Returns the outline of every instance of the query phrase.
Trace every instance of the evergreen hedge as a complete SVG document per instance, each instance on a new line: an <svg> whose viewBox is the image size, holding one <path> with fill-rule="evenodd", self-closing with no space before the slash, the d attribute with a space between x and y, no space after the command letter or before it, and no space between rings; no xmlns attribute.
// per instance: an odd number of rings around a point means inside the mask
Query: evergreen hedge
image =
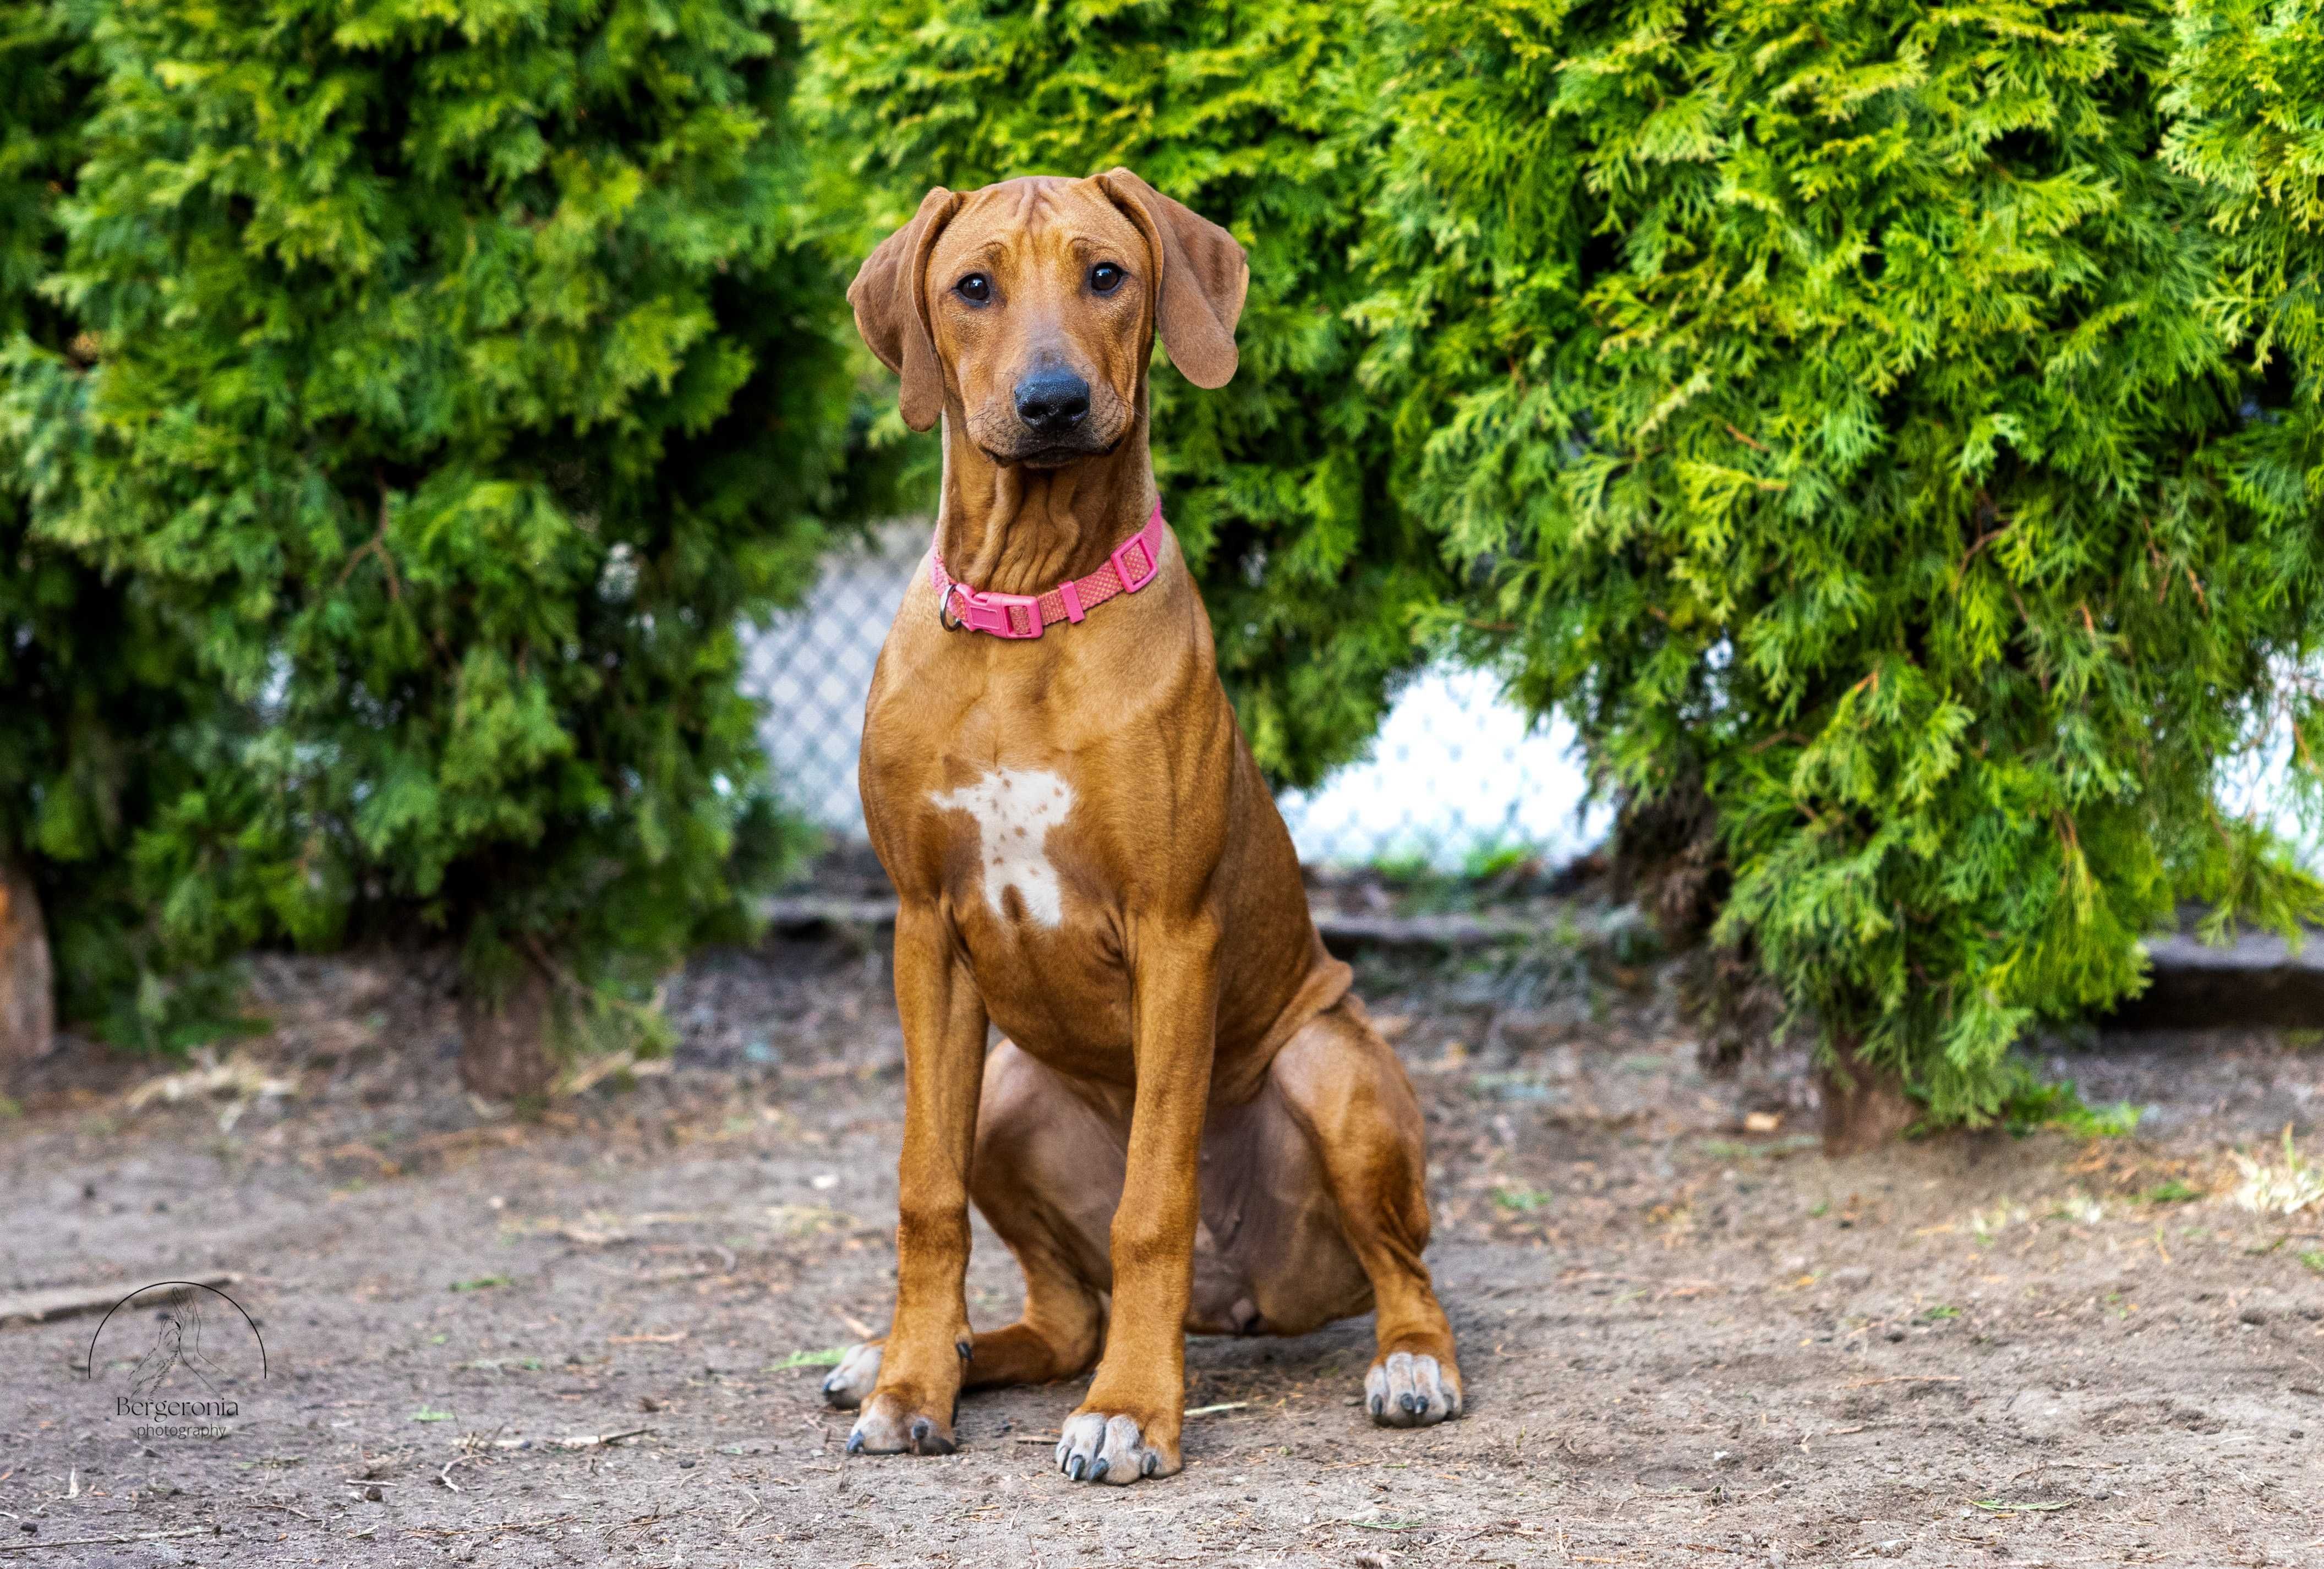
<svg viewBox="0 0 2324 1569"><path fill-rule="evenodd" d="M162 940L129 854L139 826L196 779L204 739L218 736L226 707L192 670L189 647L127 580L106 576L34 533L23 471L0 467L0 1059L44 1049L54 1001L68 1017L94 1017L118 1040L153 1042L173 1018L171 977L183 956ZM40 291L64 248L57 212L73 180L96 78L83 32L51 5L0 5L0 346L23 343L55 357L75 354L76 324Z"/></svg>
<svg viewBox="0 0 2324 1569"><path fill-rule="evenodd" d="M1369 9L1315 1L799 0L798 32L770 0L521 0L486 12L312 0L0 5L0 443L1 859L28 857L96 992L261 939L419 929L456 938L476 996L562 993L574 1018L651 1028L648 985L689 941L740 925L742 892L785 846L738 678L737 627L806 584L831 520L925 496L931 459L881 407L842 327L844 272L933 185L1127 165L1235 232L1254 259L1238 378L1199 396L1157 360L1157 468L1217 624L1223 675L1270 773L1303 784L1362 748L1398 682L1435 649L1493 665L1533 711L1572 713L1602 781L1636 807L1699 801L1726 869L1720 937L1753 955L1855 1083L1907 1091L1932 1122L1988 1120L2019 1084L2004 1054L2034 1021L2107 1004L2142 983L2135 942L2190 899L2283 924L2324 904L2274 840L2217 806L2221 762L2287 729L2307 780L2324 740L2324 8L2309 0L1917 6L1902 0L1425 0Z"/></svg>
<svg viewBox="0 0 2324 1569"><path fill-rule="evenodd" d="M2168 6L1827 0L1582 5L1522 0L1423 0L1403 8L1390 43L1402 88L1393 171L1375 206L1372 380L1417 432L1405 502L1493 586L1456 623L1532 707L1571 710L1603 776L1634 798L1698 787L1709 796L1732 882L1720 933L1746 945L1858 1078L1907 1087L1934 1122L1989 1120L2013 1088L2003 1054L2033 1022L2110 1003L2142 984L2136 942L2191 896L2282 923L2320 902L2269 835L2216 806L2217 771L2287 701L2317 718L2297 685L2324 632L2323 555L2310 387L2264 365L2264 321L2288 348L2307 330L2314 171L2278 182L2264 80L2312 110L2315 60L2262 20L2304 7L2193 6L2176 65ZM2273 78L2204 52L2208 28L2285 56ZM2211 115L2204 132L2164 118L2174 103Z"/></svg>
<svg viewBox="0 0 2324 1569"><path fill-rule="evenodd" d="M229 0L215 7L112 0L90 11L98 92L50 295L70 314L83 350L20 339L6 392L7 425L43 541L138 586L216 685L265 728L145 824L137 851L169 934L212 952L266 936L323 946L358 932L446 932L462 947L472 993L541 1014L551 981L567 1021L653 1026L647 988L690 941L741 924L740 891L785 847L740 672L738 625L809 580L844 442L845 367L835 348L843 278L799 238L806 163L786 116L797 36L767 0L526 0L488 8L411 7L396 0ZM539 1051L509 1071L538 1081Z"/></svg>
<svg viewBox="0 0 2324 1569"><path fill-rule="evenodd" d="M1034 172L1079 177L1122 164L1231 232L1251 254L1251 285L1238 332L1240 368L1223 391L1194 392L1157 352L1152 383L1157 474L1166 511L1203 585L1226 683L1260 763L1277 782L1305 786L1369 743L1397 684L1420 660L1413 614L1447 586L1440 556L1419 520L1398 505L1389 481L1394 445L1382 406L1354 381L1366 337L1348 312L1368 290L1355 256L1386 145L1379 59L1365 9L1328 0L1204 0L1189 4L1051 5L1046 0L802 0L810 63L801 101L830 157L837 248L859 256L910 215L931 185L963 189Z"/></svg>

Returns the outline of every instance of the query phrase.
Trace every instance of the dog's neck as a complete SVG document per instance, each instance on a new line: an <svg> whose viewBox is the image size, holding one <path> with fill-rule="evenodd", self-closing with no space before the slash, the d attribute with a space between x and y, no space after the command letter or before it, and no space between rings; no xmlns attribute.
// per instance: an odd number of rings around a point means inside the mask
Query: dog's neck
<svg viewBox="0 0 2324 1569"><path fill-rule="evenodd" d="M1148 445L1148 415L1142 392L1134 422L1111 452L1050 470L998 465L970 439L949 411L946 417L937 545L947 574L975 589L1037 595L1066 580L1085 577L1105 565L1112 550L1143 527L1157 499Z"/></svg>

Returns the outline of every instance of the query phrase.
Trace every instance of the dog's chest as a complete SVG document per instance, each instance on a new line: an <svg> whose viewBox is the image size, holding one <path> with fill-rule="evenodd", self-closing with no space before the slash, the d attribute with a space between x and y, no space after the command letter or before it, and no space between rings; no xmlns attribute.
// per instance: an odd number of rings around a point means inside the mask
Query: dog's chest
<svg viewBox="0 0 2324 1569"><path fill-rule="evenodd" d="M1065 920L1065 895L1056 859L1062 846L1056 843L1074 810L1077 798L1071 783L1058 773L1038 768L1001 769L953 789L930 791L928 801L943 817L945 835L973 855L952 858L974 888L959 891L971 893L1004 921L1056 929Z"/></svg>

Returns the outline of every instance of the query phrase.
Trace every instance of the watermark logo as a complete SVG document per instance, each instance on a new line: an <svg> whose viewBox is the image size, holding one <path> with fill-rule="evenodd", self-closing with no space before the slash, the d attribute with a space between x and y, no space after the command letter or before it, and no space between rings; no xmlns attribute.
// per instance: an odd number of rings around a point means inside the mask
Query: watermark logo
<svg viewBox="0 0 2324 1569"><path fill-rule="evenodd" d="M100 1322L91 1338L84 1378L109 1388L108 1419L134 1424L132 1436L141 1441L226 1437L244 1400L268 1376L267 1354L257 1322L233 1297L216 1286L175 1279L144 1286L119 1299Z"/></svg>

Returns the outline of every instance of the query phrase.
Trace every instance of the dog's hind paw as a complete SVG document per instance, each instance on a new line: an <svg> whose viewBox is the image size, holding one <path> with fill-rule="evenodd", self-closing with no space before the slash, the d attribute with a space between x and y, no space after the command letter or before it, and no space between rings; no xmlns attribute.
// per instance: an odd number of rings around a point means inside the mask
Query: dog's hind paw
<svg viewBox="0 0 2324 1569"><path fill-rule="evenodd" d="M1460 1416L1464 1403L1457 1369L1446 1369L1435 1356L1398 1351L1377 1360L1367 1374L1365 1384L1368 1408L1377 1425L1396 1427L1416 1427L1433 1425Z"/></svg>
<svg viewBox="0 0 2324 1569"><path fill-rule="evenodd" d="M1065 1424L1054 1455L1060 1470L1074 1481L1124 1486L1144 1478L1174 1473L1180 1468L1176 1458L1145 1442L1138 1421L1128 1416L1087 1412L1070 1417Z"/></svg>
<svg viewBox="0 0 2324 1569"><path fill-rule="evenodd" d="M836 1409L856 1409L869 1398L876 1384L883 1356L883 1343L876 1341L858 1343L848 1349L820 1387L827 1404Z"/></svg>

